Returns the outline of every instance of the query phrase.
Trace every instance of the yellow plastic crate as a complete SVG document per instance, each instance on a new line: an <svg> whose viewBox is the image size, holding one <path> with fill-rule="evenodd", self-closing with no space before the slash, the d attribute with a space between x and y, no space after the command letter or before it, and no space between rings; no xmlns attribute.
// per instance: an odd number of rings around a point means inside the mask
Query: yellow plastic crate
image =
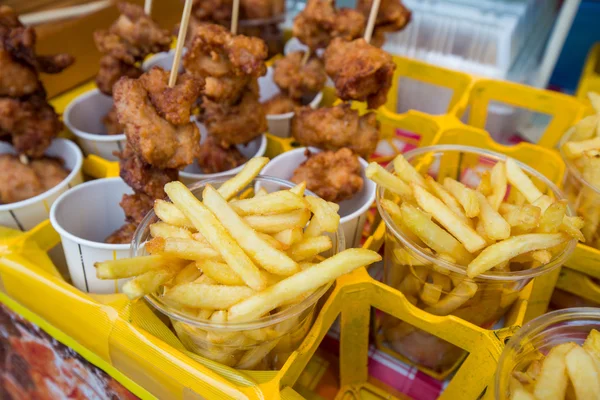
<svg viewBox="0 0 600 400"><path fill-rule="evenodd" d="M596 43L590 50L588 54L576 92L576 97L582 102L588 106L592 106L591 105L587 97L587 93L591 91L600 93L600 43Z"/></svg>

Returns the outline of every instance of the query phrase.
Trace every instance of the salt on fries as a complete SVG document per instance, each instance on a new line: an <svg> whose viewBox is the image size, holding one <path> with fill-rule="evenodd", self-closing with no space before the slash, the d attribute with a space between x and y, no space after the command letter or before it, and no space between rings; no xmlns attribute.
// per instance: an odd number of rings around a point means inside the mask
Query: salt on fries
<svg viewBox="0 0 600 400"><path fill-rule="evenodd" d="M206 184L200 201L181 182L171 182L164 186L171 202L159 200L155 202L155 212L161 221L149 225L152 238L144 244L151 255L97 263L97 276L101 279L134 278L124 285L123 291L133 300L152 293L158 296L168 305L183 314L224 326L229 323L250 322L293 306L342 275L382 259L377 253L364 249L349 249L326 259L320 255L334 246L327 233L337 232L340 221L337 205L318 198L304 196L306 184L300 184L290 189L269 193L261 187L253 198L246 196L247 190L240 194L254 179L269 159L256 157L248 162L240 173L216 189ZM280 366L305 336L310 326L309 320L296 315L271 327L251 330L246 329L204 330L175 321L174 326L178 334L194 337L186 342L204 356L237 368L260 368L268 354L273 354L275 364Z"/></svg>
<svg viewBox="0 0 600 400"><path fill-rule="evenodd" d="M509 384L510 400L516 400L524 399L559 400L566 399L579 400L596 399L600 398L600 352L600 333L596 330L591 330L582 347L573 342L563 343L552 348L545 357L540 353L529 362L521 363L518 371L513 371Z"/></svg>

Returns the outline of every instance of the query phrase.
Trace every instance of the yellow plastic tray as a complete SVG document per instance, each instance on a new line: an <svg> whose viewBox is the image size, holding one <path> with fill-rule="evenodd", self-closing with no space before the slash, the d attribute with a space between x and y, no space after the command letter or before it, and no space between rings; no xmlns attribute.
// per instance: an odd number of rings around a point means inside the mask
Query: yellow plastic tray
<svg viewBox="0 0 600 400"><path fill-rule="evenodd" d="M576 92L576 97L586 105L591 106L588 98L587 97L587 93L591 91L600 93L600 42L594 45L590 50L588 54Z"/></svg>

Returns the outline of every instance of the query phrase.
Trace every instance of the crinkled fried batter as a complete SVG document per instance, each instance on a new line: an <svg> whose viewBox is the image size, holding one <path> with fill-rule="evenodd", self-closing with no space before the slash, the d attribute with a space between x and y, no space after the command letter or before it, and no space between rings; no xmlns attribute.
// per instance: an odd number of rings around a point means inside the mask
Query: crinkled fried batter
<svg viewBox="0 0 600 400"><path fill-rule="evenodd" d="M235 105L229 105L217 103L211 101L205 97L203 101L202 106L204 113L203 120L210 135L219 140L222 145L226 146L246 143L258 136L267 130L267 124L265 112L256 94L249 91L243 94L239 103Z"/></svg>
<svg viewBox="0 0 600 400"><path fill-rule="evenodd" d="M134 235L137 228L137 223L125 223L123 226L106 238L105 242L111 244L126 244L131 243Z"/></svg>
<svg viewBox="0 0 600 400"><path fill-rule="evenodd" d="M198 164L205 174L217 173L233 169L245 163L248 159L234 146L224 147L219 144L218 140L209 135L201 145L198 160Z"/></svg>
<svg viewBox="0 0 600 400"><path fill-rule="evenodd" d="M240 0L240 17L245 20L260 19L267 19L282 15L285 13L285 0Z"/></svg>
<svg viewBox="0 0 600 400"><path fill-rule="evenodd" d="M357 155L353 154L351 150L347 148L343 148L335 152L333 151L326 151L314 154L307 150L307 154L308 159L297 168L292 176L291 181L298 184L306 182L307 188L325 200L333 202L339 202L350 198L356 193L362 190L364 182L361 176L361 167Z"/></svg>
<svg viewBox="0 0 600 400"><path fill-rule="evenodd" d="M10 134L12 143L16 151L20 154L24 154L31 157L41 157L50 144L52 139L62 130L63 126L53 108L42 98L35 96L25 100L16 99L7 97L0 97L0 137Z"/></svg>
<svg viewBox="0 0 600 400"><path fill-rule="evenodd" d="M365 28L365 17L359 12L355 10L347 8L336 10L334 4L333 0L309 0L306 5L303 11L295 18L293 28L293 35L313 50L326 47L332 39L337 37L347 40L352 40L362 36Z"/></svg>
<svg viewBox="0 0 600 400"><path fill-rule="evenodd" d="M113 104L113 106L110 110L105 116L102 121L106 131L106 134L111 135L123 134L123 127L119 123L117 114L116 109Z"/></svg>
<svg viewBox="0 0 600 400"><path fill-rule="evenodd" d="M183 60L184 65L187 70L196 75L203 76L222 77L228 75L249 75L256 78L266 74L266 68L264 61L267 57L267 47L261 39L239 35L233 35L223 27L215 24L200 24L194 32L194 39Z"/></svg>
<svg viewBox="0 0 600 400"><path fill-rule="evenodd" d="M13 60L8 51L0 50L0 96L21 97L31 94L39 90L40 84L35 70Z"/></svg>
<svg viewBox="0 0 600 400"><path fill-rule="evenodd" d="M124 211L127 221L139 224L148 213L148 212L152 210L154 205L154 199L151 197L143 193L137 193L133 194L125 194L121 200L120 205Z"/></svg>
<svg viewBox="0 0 600 400"><path fill-rule="evenodd" d="M159 168L169 168L178 169L191 164L199 151L200 134L196 125L189 122L189 113L188 120L182 125L175 125L162 118L149 97L150 93L163 115L171 115L174 120L181 120L181 115L176 112L165 99L160 100L161 93L152 87L143 87L146 80L142 78L138 79L121 78L114 86L114 96L119 122L123 125L128 142L132 146L132 150L141 156L145 162ZM184 93L189 88L187 79L179 77L177 85L166 93ZM186 103L190 97L186 97L186 101L178 104Z"/></svg>
<svg viewBox="0 0 600 400"><path fill-rule="evenodd" d="M132 150L128 145L124 151L118 154L120 161L120 176L134 191L145 194L154 199L161 199L166 197L164 190L164 184L178 179L178 170L174 169L159 169L147 163L136 154Z"/></svg>
<svg viewBox="0 0 600 400"><path fill-rule="evenodd" d="M352 110L350 104L344 103L334 107L314 109L307 107L297 110L291 124L292 135L303 145L317 147L328 150L336 150L347 147L365 159L373 153L379 140L379 124L374 113L370 112L360 117L356 110Z"/></svg>
<svg viewBox="0 0 600 400"><path fill-rule="evenodd" d="M302 63L304 52L299 51L288 54L283 58L276 61L274 67L274 82L285 92L291 97L295 99L300 99L306 95L314 94L322 90L325 85L327 77L323 63L318 57L311 57L303 66Z"/></svg>
<svg viewBox="0 0 600 400"><path fill-rule="evenodd" d="M0 169L4 177L0 181L0 204L7 204L25 200L38 195L54 187L66 178L69 173L63 166L61 160L49 157L33 160L28 165L22 164L16 155L2 154L0 157Z"/></svg>
<svg viewBox="0 0 600 400"><path fill-rule="evenodd" d="M128 64L110 55L104 55L100 61L100 68L96 78L96 83L99 90L103 93L111 97L114 84L123 76L130 78L138 78L143 72L138 66Z"/></svg>
<svg viewBox="0 0 600 400"><path fill-rule="evenodd" d="M338 97L344 100L352 100L367 101L369 108L375 109L386 103L388 91L392 84L393 73L396 67L391 56L386 52L369 44L363 39L358 39L351 42L346 42L340 39L334 39L327 48L324 55L326 72L334 81Z"/></svg>
<svg viewBox="0 0 600 400"><path fill-rule="evenodd" d="M110 32L118 36L139 50L145 56L152 53L164 52L168 50L171 42L171 36L168 30L161 29L155 21L145 13L142 7L135 4L124 2L119 2L117 6L121 14L110 28Z"/></svg>
<svg viewBox="0 0 600 400"><path fill-rule="evenodd" d="M223 24L228 23L231 19L233 4L233 0L193 0L191 16L199 21L217 23Z"/></svg>
<svg viewBox="0 0 600 400"><path fill-rule="evenodd" d="M258 85L257 80L247 76L237 76L225 76L216 78L211 76L206 77L206 83L204 93L206 97L215 102L221 103L232 104L238 102L242 93L246 91L258 92Z"/></svg>
<svg viewBox="0 0 600 400"><path fill-rule="evenodd" d="M375 46L380 47L384 41L384 32L395 32L404 29L411 19L411 11L404 6L400 0L381 0L372 38L370 43ZM372 4L372 0L358 0L356 8L368 19Z"/></svg>
<svg viewBox="0 0 600 400"><path fill-rule="evenodd" d="M284 94L281 93L262 103L265 111L266 115L274 115L283 114L291 112L302 105L300 103Z"/></svg>

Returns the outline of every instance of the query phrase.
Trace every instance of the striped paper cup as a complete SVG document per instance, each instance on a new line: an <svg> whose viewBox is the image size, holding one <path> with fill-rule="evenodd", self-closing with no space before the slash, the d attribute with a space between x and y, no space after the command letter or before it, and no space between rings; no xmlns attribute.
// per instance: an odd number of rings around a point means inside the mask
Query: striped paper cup
<svg viewBox="0 0 600 400"><path fill-rule="evenodd" d="M74 286L83 291L93 293L118 293L126 280L101 280L97 278L94 263L101 261L130 257L131 244L108 244L104 242L108 236L123 225L125 220L125 215L119 204L123 195L133 193L132 189L120 178L105 178L84 183L60 196L53 205L50 212L50 220L53 227L60 235L69 272Z"/></svg>
<svg viewBox="0 0 600 400"><path fill-rule="evenodd" d="M64 162L64 167L70 172L66 178L53 188L41 194L26 200L14 203L6 204L0 204L0 225L23 231L29 230L48 218L52 204L56 201L59 196L74 186L80 184L83 180L81 171L83 160L83 156L80 150L75 143L65 139L54 139L52 143L48 148L45 154L49 156L61 158ZM0 142L0 154L16 154L12 146L5 142Z"/></svg>

